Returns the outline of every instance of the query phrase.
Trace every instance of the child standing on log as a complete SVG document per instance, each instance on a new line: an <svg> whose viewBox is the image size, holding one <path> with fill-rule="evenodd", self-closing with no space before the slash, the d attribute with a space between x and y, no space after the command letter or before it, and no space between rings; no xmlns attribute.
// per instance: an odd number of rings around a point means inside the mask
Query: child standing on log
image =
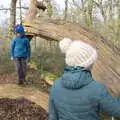
<svg viewBox="0 0 120 120"><path fill-rule="evenodd" d="M31 50L30 45L29 39L25 36L25 34L24 27L21 25L16 25L14 31L16 36L15 36L11 42L11 60L14 60L18 76L18 84L24 84L27 70L27 61L31 60L30 59Z"/></svg>
<svg viewBox="0 0 120 120"><path fill-rule="evenodd" d="M72 41L71 39L66 38L61 41L60 42L60 48L63 53L65 53L65 61L67 65L67 67L65 67L63 75L58 79L52 87L52 88L49 101L49 120L101 120L100 112L103 112L109 115L116 117L120 117L120 98L115 98L113 97L109 94L107 89L104 84L98 82L94 80L91 73L91 69L93 65L97 58L97 53L95 48L94 48L90 45L79 40Z"/></svg>

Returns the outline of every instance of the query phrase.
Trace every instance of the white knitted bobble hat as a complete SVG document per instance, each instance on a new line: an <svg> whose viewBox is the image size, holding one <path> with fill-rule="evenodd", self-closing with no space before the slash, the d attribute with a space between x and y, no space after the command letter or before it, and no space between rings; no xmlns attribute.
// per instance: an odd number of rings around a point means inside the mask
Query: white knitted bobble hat
<svg viewBox="0 0 120 120"><path fill-rule="evenodd" d="M64 38L64 39L60 41L59 45L61 50L61 52L65 53L65 60L67 65L72 66L78 66L86 68L89 68L97 59L97 55L98 57L96 49L94 48L90 45L82 41L78 40L76 40L72 41L72 40L68 38Z"/></svg>

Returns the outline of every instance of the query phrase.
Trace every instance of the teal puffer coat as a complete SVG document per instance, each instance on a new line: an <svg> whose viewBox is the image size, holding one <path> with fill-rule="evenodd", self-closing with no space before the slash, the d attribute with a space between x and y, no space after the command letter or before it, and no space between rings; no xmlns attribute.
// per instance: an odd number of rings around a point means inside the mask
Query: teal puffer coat
<svg viewBox="0 0 120 120"><path fill-rule="evenodd" d="M108 92L105 86L101 83L94 81L92 77L91 72L88 71L83 68L79 67L66 67L64 73L61 78L58 79L52 87L52 88L49 101L49 120L101 120L100 112L103 112L109 115L117 117L120 117L120 98L113 98Z"/></svg>

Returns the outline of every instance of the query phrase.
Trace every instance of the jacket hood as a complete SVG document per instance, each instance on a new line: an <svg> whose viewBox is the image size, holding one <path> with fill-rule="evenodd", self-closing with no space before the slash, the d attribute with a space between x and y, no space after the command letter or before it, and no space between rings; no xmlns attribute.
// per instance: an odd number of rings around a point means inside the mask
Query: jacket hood
<svg viewBox="0 0 120 120"><path fill-rule="evenodd" d="M64 75L63 73L61 80L62 78L61 83L65 88L70 89L78 89L83 87L87 85L93 81L92 75L90 71L83 69L85 68L79 67L73 67L67 66L64 70Z"/></svg>

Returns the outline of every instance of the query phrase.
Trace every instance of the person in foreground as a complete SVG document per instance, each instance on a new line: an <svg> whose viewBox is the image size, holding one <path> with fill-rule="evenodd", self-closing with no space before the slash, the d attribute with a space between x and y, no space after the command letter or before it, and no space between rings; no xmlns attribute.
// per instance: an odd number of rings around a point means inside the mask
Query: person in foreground
<svg viewBox="0 0 120 120"><path fill-rule="evenodd" d="M101 120L100 112L103 112L111 116L118 117L120 117L120 98L115 98L111 96L108 92L106 86L105 88L104 84L98 82L93 79L91 72L92 67L97 59L97 52L95 48L94 48L90 45L79 40L72 41L72 40L68 38L64 38L60 43L60 48L63 53L65 53L65 61L67 65L64 70L64 72L62 76L58 79L56 81L52 87L50 96L49 101L49 120Z"/></svg>
<svg viewBox="0 0 120 120"><path fill-rule="evenodd" d="M16 25L14 31L15 33L15 37L12 39L11 44L11 60L14 60L16 68L18 75L18 82L16 83L20 84L24 84L27 70L27 59L28 61L30 60L30 56L31 52L29 39L25 36L25 34L24 27L21 25Z"/></svg>

